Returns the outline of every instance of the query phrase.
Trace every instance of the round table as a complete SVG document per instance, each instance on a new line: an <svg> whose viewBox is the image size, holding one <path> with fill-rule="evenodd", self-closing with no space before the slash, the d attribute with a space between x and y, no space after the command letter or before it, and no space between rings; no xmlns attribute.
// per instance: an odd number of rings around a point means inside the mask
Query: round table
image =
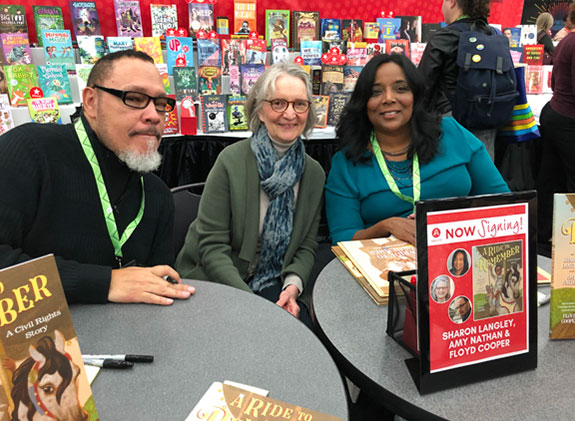
<svg viewBox="0 0 575 421"><path fill-rule="evenodd" d="M319 334L343 373L374 400L397 414L410 419L507 419L511 420L572 419L575 408L572 389L575 385L575 341L552 341L548 339L549 325L549 304L538 308L538 368L534 370L421 396L405 364L406 359L412 358L411 354L386 334L387 320L387 306L377 306L338 260L334 259L320 273L313 291L313 307ZM548 269L551 261L539 258L545 263L541 266ZM549 287L544 287L542 291L549 292Z"/></svg>
<svg viewBox="0 0 575 421"><path fill-rule="evenodd" d="M184 420L212 383L230 380L269 390L269 397L347 419L348 415L346 392L337 368L326 349L310 330L284 310L264 299L237 289L214 283L185 280L198 290L188 301L178 301L169 307L141 304L76 305L69 307L83 354L151 354L156 358L152 364L136 363L133 368L124 370L102 369L92 384L95 402L101 419Z"/></svg>

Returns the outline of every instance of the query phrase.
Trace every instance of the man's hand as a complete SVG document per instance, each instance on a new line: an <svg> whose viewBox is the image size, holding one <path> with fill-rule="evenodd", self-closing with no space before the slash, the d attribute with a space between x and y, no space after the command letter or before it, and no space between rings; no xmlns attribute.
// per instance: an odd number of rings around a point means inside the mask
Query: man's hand
<svg viewBox="0 0 575 421"><path fill-rule="evenodd" d="M166 265L161 265L152 267L129 267L112 270L110 288L108 296L108 300L112 302L135 303L147 303L163 305L171 305L175 299L187 299L195 292L195 288L191 286L182 284L179 274L172 268ZM164 279L163 276L169 276L179 283L173 284Z"/></svg>
<svg viewBox="0 0 575 421"><path fill-rule="evenodd" d="M299 318L300 308L296 301L299 293L297 286L292 284L288 286L281 292L278 300L276 304L284 309L294 316L294 317Z"/></svg>

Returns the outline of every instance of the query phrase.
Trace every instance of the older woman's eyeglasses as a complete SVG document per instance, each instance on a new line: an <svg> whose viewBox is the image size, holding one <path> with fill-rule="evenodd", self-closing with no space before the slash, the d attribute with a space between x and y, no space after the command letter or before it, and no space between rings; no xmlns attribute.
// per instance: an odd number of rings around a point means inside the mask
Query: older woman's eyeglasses
<svg viewBox="0 0 575 421"><path fill-rule="evenodd" d="M306 100L301 100L289 101L282 99L274 99L270 100L263 100L269 103L273 111L281 113L287 110L289 104L292 104L294 111L299 114L305 113L309 108L311 103Z"/></svg>
<svg viewBox="0 0 575 421"><path fill-rule="evenodd" d="M145 109L152 100L156 111L163 113L172 111L176 104L176 99L165 97L166 96L152 97L143 93L132 91L125 91L94 85L94 87L117 97L120 98L125 105L131 108L138 109Z"/></svg>

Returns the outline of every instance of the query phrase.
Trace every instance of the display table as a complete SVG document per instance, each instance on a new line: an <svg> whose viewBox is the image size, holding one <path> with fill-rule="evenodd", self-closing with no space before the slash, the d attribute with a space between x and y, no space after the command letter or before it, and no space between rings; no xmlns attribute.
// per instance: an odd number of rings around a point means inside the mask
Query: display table
<svg viewBox="0 0 575 421"><path fill-rule="evenodd" d="M538 309L538 369L423 396L421 397L403 361L412 357L409 353L385 333L387 322L387 306L377 306L338 260L333 260L326 266L317 279L313 292L313 308L321 336L343 373L375 401L407 419L432 419L443 418L457 420L499 419L506 420L557 420L573 419L575 404L573 397L573 388L575 384L575 341L552 341L548 340L549 322L549 304ZM549 259L540 259L540 266L549 269L550 265ZM547 293L550 287L544 287Z"/></svg>
<svg viewBox="0 0 575 421"><path fill-rule="evenodd" d="M270 390L269 397L347 419L348 413L345 389L335 364L316 336L303 324L273 303L249 293L223 285L199 281L185 281L197 288L196 294L186 301L178 301L169 307L139 304L75 305L69 307L83 354L124 353L155 355L153 364L137 363L131 370L102 369L92 384L93 393L100 418L104 420L122 419L145 420L184 420L213 381L231 380Z"/></svg>

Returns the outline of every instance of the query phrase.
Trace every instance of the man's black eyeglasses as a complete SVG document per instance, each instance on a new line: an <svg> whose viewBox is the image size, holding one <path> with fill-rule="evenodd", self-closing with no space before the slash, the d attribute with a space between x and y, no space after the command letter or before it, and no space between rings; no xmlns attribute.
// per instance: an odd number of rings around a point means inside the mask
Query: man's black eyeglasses
<svg viewBox="0 0 575 421"><path fill-rule="evenodd" d="M177 100L163 96L157 97L152 97L143 93L131 91L125 91L108 88L97 85L93 87L102 90L121 99L126 106L136 109L145 109L152 100L153 100L156 111L164 113L167 112L171 112L174 108Z"/></svg>

